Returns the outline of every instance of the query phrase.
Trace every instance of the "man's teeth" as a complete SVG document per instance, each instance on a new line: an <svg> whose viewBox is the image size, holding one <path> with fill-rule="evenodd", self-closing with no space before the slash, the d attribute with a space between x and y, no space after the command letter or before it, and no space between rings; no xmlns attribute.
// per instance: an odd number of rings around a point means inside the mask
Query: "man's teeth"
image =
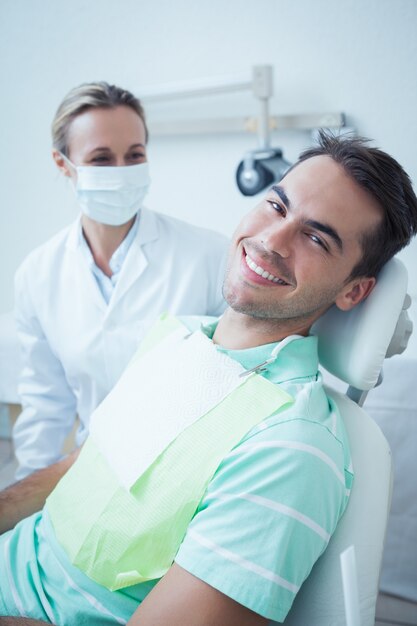
<svg viewBox="0 0 417 626"><path fill-rule="evenodd" d="M245 260L250 269L251 269L259 275L268 280L272 282L287 285L288 283L277 277L271 274L260 266L259 266L246 254Z"/></svg>

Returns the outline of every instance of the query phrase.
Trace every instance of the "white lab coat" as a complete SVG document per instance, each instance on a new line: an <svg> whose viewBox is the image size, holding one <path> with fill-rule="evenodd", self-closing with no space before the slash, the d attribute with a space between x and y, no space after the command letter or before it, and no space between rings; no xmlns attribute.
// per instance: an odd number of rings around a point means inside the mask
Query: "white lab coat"
<svg viewBox="0 0 417 626"><path fill-rule="evenodd" d="M80 248L79 221L59 233L27 257L16 274L15 285L16 322L23 355L23 368L19 388L23 409L14 428L14 443L19 465L17 477L21 478L36 469L49 465L60 458L64 441L78 413L80 424L75 441L79 444L86 438L90 415L115 384L153 320L164 310L177 314L197 314L220 315L225 307L221 292L228 241L224 236L142 208L140 215L137 234L128 251L108 306Z"/></svg>

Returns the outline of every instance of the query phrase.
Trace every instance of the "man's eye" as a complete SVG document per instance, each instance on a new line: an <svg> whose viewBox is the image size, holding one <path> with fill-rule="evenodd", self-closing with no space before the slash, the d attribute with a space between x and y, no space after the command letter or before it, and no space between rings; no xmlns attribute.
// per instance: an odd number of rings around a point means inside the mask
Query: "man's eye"
<svg viewBox="0 0 417 626"><path fill-rule="evenodd" d="M267 200L267 201L272 208L284 216L286 215L286 209L280 204L272 200Z"/></svg>
<svg viewBox="0 0 417 626"><path fill-rule="evenodd" d="M325 250L328 251L328 248L324 241L319 237L316 235L312 234L308 234L308 235L313 242L320 246Z"/></svg>

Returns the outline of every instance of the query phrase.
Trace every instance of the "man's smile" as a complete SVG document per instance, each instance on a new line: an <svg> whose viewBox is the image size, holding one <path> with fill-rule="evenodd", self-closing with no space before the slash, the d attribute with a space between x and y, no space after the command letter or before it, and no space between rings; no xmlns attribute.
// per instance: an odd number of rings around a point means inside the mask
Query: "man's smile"
<svg viewBox="0 0 417 626"><path fill-rule="evenodd" d="M243 247L243 260L244 268L249 269L251 274L252 274L251 278L257 282L261 282L265 283L267 281L278 285L289 286L290 284L282 278L272 273L267 269L261 265L250 256Z"/></svg>

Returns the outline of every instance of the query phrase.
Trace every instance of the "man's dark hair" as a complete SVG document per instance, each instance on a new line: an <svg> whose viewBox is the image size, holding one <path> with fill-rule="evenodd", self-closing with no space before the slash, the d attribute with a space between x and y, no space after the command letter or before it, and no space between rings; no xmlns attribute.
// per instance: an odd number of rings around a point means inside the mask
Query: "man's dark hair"
<svg viewBox="0 0 417 626"><path fill-rule="evenodd" d="M329 156L343 167L347 174L376 200L382 211L382 220L379 226L370 232L364 233L361 243L363 252L362 258L353 269L349 279L365 276L376 276L386 262L410 242L411 238L417 233L417 199L408 175L397 161L386 153L377 148L368 146L369 140L361 137L342 136L338 137L320 130L317 146L308 149L301 154L298 163L316 156Z"/></svg>

